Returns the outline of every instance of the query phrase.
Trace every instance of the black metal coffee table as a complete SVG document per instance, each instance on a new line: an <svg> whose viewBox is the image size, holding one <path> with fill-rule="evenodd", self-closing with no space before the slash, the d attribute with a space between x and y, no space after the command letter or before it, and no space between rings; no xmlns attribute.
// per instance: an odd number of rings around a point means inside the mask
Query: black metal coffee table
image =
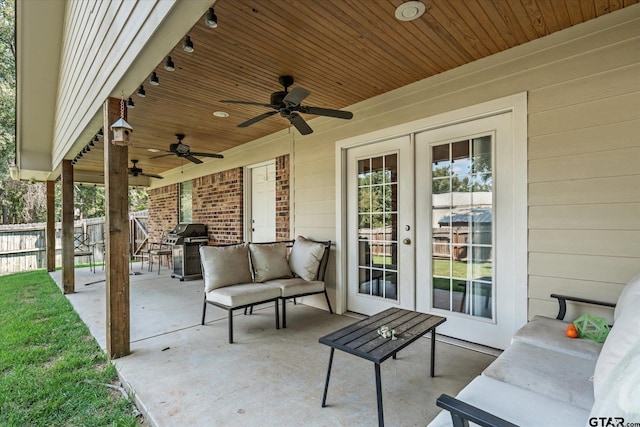
<svg viewBox="0 0 640 427"><path fill-rule="evenodd" d="M380 427L384 426L380 365L384 361L390 357L396 358L397 353L431 330L432 334L431 345L430 376L434 377L435 347L435 330L437 326L445 322L447 318L396 308L391 308L320 338L319 342L331 347L326 380L321 407L325 407L334 351L338 349L354 355L374 362L377 396L378 422ZM390 329L395 330L396 340L389 338L383 338L377 331L382 326L386 326Z"/></svg>

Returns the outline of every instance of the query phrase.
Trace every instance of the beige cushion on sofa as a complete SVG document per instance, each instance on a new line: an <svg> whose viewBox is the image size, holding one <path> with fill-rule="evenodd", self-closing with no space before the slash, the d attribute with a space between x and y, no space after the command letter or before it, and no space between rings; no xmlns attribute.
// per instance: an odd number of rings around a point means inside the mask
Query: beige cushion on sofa
<svg viewBox="0 0 640 427"><path fill-rule="evenodd" d="M289 265L293 273L307 281L311 281L316 279L319 267L324 253L325 247L322 243L315 242L307 239L302 236L298 236L295 241L289 257Z"/></svg>
<svg viewBox="0 0 640 427"><path fill-rule="evenodd" d="M247 283L249 284L240 284L219 288L205 293L207 301L215 302L231 308L257 303L278 298L280 295L280 288L266 284Z"/></svg>
<svg viewBox="0 0 640 427"><path fill-rule="evenodd" d="M205 292L222 287L238 284L252 282L249 260L248 246L244 244L229 246L203 246L199 248L203 273Z"/></svg>
<svg viewBox="0 0 640 427"><path fill-rule="evenodd" d="M632 296L640 296L640 273L635 276L626 284L618 298L614 312L614 325L617 320L622 314L628 308L632 310L637 310L638 306L633 304L632 300Z"/></svg>
<svg viewBox="0 0 640 427"><path fill-rule="evenodd" d="M598 418L603 417L608 418L613 416L618 417L623 417L626 423L640 423L640 342L639 340L626 354L613 369L603 385L603 389L599 394L590 413L590 417Z"/></svg>
<svg viewBox="0 0 640 427"><path fill-rule="evenodd" d="M542 316L536 315L533 319L517 331L512 338L512 343L518 341L533 345L568 354L593 360L597 360L602 349L603 345L586 339L574 339L566 336L566 329L569 323L563 321Z"/></svg>
<svg viewBox="0 0 640 427"><path fill-rule="evenodd" d="M640 312L637 307L640 307L640 295L629 295L629 303L634 304L633 308L624 311L614 324L604 344L597 362L593 378L595 399L599 399L606 391L605 385L611 373L629 351L640 342Z"/></svg>
<svg viewBox="0 0 640 427"><path fill-rule="evenodd" d="M283 241L282 243L262 244L257 244L251 243L249 247L254 274L254 278L255 282L264 282L268 280L282 278L287 278L292 276L287 259L287 244Z"/></svg>
<svg viewBox="0 0 640 427"><path fill-rule="evenodd" d="M596 361L527 344L516 340L484 371L483 375L526 389L559 401L574 405L589 411L594 403L593 385L590 380L595 369Z"/></svg>
<svg viewBox="0 0 640 427"><path fill-rule="evenodd" d="M281 296L286 298L287 297L306 294L317 293L324 291L326 285L321 281L307 281L298 277L297 278L281 279L271 280L265 284L277 286L281 289Z"/></svg>

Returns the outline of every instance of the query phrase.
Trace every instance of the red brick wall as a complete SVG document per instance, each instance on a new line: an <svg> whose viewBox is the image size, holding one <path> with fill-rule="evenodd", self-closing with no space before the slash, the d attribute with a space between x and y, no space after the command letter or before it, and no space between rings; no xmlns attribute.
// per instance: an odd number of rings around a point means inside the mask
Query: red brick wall
<svg viewBox="0 0 640 427"><path fill-rule="evenodd" d="M162 231L170 231L178 224L179 187L178 183L165 186L148 191L148 207L149 217L148 224L149 240L153 242L159 242L160 240Z"/></svg>
<svg viewBox="0 0 640 427"><path fill-rule="evenodd" d="M290 173L289 162L289 154L276 158L276 205L276 240L290 240L290 229L289 214L290 210L289 197L289 177Z"/></svg>
<svg viewBox="0 0 640 427"><path fill-rule="evenodd" d="M194 223L206 223L210 244L223 243L235 243L244 241L243 228L243 217L244 213L243 204L243 167L237 168L197 178L192 181L192 219ZM148 191L149 229L151 241L159 241L162 230L172 230L178 222L179 184L174 184ZM276 240L290 240L290 232L289 211L290 207L289 186L289 156L285 155L276 158Z"/></svg>
<svg viewBox="0 0 640 427"><path fill-rule="evenodd" d="M210 244L223 243L234 243L243 242L243 168L233 169L193 179L193 196L192 200L193 212L193 222L206 224L210 241Z"/></svg>

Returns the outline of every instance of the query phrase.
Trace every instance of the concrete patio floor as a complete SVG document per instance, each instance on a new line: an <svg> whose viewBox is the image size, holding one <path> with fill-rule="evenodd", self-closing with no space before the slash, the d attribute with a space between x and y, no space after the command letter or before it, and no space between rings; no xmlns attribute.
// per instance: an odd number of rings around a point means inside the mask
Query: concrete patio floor
<svg viewBox="0 0 640 427"><path fill-rule="evenodd" d="M245 316L239 310L234 320L234 345L227 342L227 312L208 306L206 325L200 325L203 280L181 282L171 278L166 267L160 275L141 270L137 263L131 270L143 273L130 276L131 355L113 361L124 384L151 426L377 426L374 364L339 351L335 352L326 408L320 408L330 348L318 343L318 338L357 320L353 317L331 314L326 311L301 304L287 306L287 329L275 330L273 305L258 306L252 315ZM439 341L436 345L436 378L429 378L430 338L422 338L398 354L397 360L388 360L381 365L385 423L389 426L425 426L441 411L434 403L441 393L455 394L494 360L493 356ZM85 268L75 270L76 293L66 295L102 348L106 348L104 272L98 267L96 274ZM51 275L61 288L61 271L55 271Z"/></svg>

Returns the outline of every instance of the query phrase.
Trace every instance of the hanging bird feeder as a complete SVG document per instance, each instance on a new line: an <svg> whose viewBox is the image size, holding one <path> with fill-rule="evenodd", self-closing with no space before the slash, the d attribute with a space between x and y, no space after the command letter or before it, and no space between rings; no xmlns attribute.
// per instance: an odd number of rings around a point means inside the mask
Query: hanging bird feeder
<svg viewBox="0 0 640 427"><path fill-rule="evenodd" d="M131 145L130 140L130 135L133 131L133 128L128 124L124 118L124 114L125 102L123 97L120 104L121 110L121 117L117 121L113 123L110 127L113 133L113 137L112 142L114 145L127 146Z"/></svg>

